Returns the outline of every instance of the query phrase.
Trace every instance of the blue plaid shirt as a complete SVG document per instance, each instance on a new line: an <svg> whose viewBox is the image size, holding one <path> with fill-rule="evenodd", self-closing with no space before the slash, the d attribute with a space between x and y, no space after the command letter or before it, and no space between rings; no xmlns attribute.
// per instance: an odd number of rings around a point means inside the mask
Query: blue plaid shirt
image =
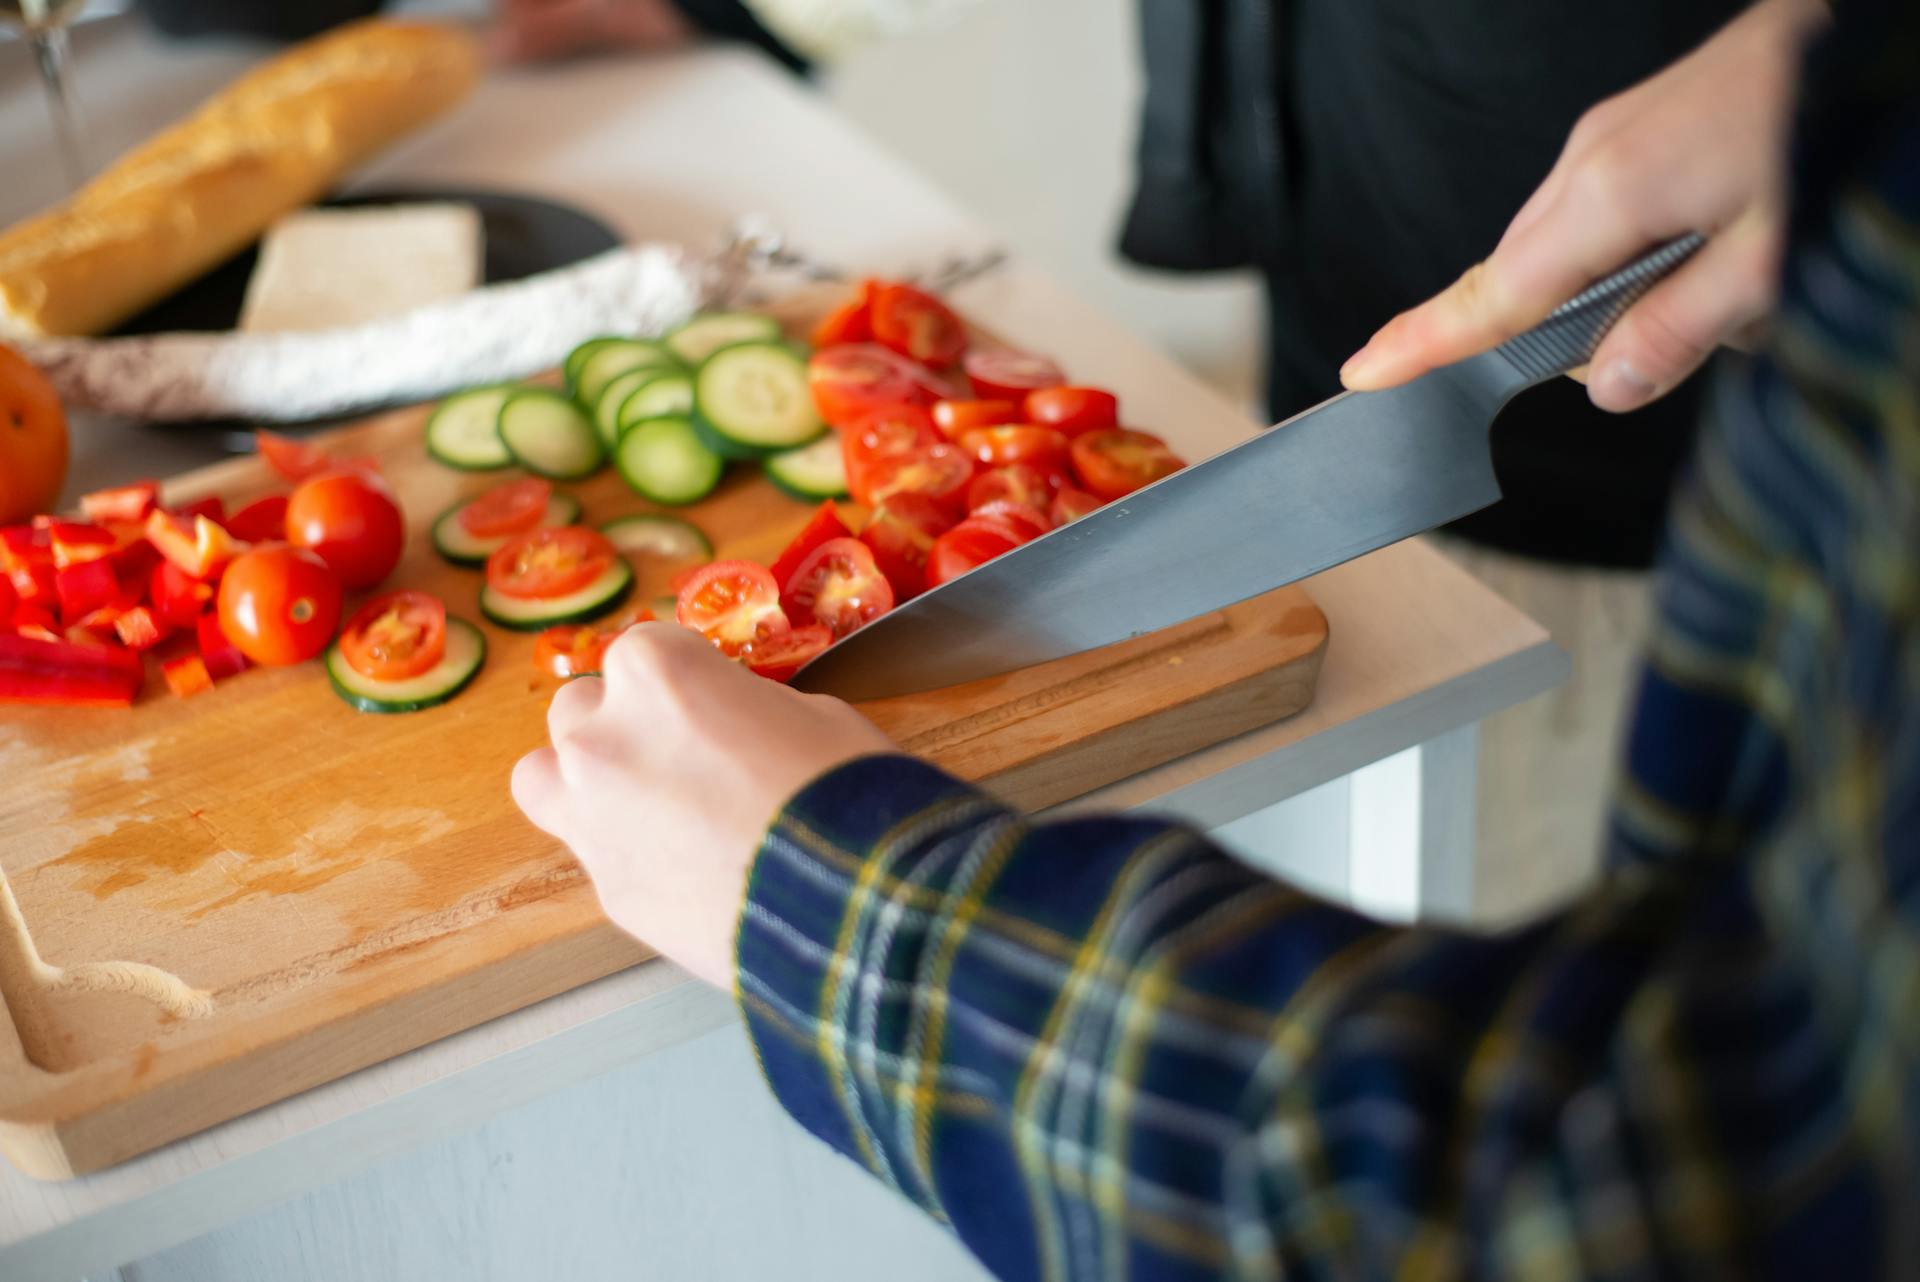
<svg viewBox="0 0 1920 1282"><path fill-rule="evenodd" d="M1002 1278L1920 1278L1920 305L1920 32L1860 0L1827 44L1826 96L1811 113L1779 328L1768 356L1727 374L1674 521L1601 885L1568 911L1502 936L1382 925L1256 875L1180 825L1126 816L1032 823L969 786L904 756L861 759L814 782L777 819L756 861L738 935L739 995L768 1082L800 1123L939 1219Z"/></svg>

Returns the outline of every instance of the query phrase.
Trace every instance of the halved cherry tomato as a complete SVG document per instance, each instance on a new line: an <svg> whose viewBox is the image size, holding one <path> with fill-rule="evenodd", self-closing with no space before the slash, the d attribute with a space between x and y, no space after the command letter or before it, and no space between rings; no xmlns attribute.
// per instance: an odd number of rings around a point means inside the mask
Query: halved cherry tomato
<svg viewBox="0 0 1920 1282"><path fill-rule="evenodd" d="M807 523L788 544L771 566L771 573L776 583L784 587L804 560L820 545L832 539L851 537L852 533L840 516L834 502L828 500L821 503Z"/></svg>
<svg viewBox="0 0 1920 1282"><path fill-rule="evenodd" d="M882 285L873 298L871 323L874 337L880 343L913 359L935 367L945 367L959 359L968 344L964 324L941 300L912 286L894 283Z"/></svg>
<svg viewBox="0 0 1920 1282"><path fill-rule="evenodd" d="M782 590L781 603L790 621L797 625L817 623L829 628L837 640L894 607L895 599L891 586L877 564L870 547L854 538L834 538L816 548L802 563Z"/></svg>
<svg viewBox="0 0 1920 1282"><path fill-rule="evenodd" d="M967 503L969 511L976 510L992 502L1007 500L1046 510L1055 492L1065 481L1059 472L1048 472L1027 463L1016 463L984 472L974 479L968 488Z"/></svg>
<svg viewBox="0 0 1920 1282"><path fill-rule="evenodd" d="M285 518L286 536L293 545L311 550L336 571L345 587L352 589L368 588L384 580L397 565L404 547L405 526L401 511L385 484L376 477L355 473L333 473L305 481L290 494Z"/></svg>
<svg viewBox="0 0 1920 1282"><path fill-rule="evenodd" d="M769 570L750 561L718 561L700 568L681 590L676 605L676 621L703 634L728 657L743 658L754 654L768 639L789 630L790 625L779 603L779 591Z"/></svg>
<svg viewBox="0 0 1920 1282"><path fill-rule="evenodd" d="M974 517L963 521L937 538L930 552L927 565L927 582L929 587L936 587L1028 541L1019 530L1000 520Z"/></svg>
<svg viewBox="0 0 1920 1282"><path fill-rule="evenodd" d="M997 520L1013 527L1030 540L1041 536L1053 528L1053 524L1044 509L1034 505L1003 499L991 502L974 509L969 514L969 519L982 519Z"/></svg>
<svg viewBox="0 0 1920 1282"><path fill-rule="evenodd" d="M870 343L853 343L817 350L809 361L809 383L819 413L827 423L843 428L867 412L902 403L924 405L936 399L921 383L922 370L911 361L886 347Z"/></svg>
<svg viewBox="0 0 1920 1282"><path fill-rule="evenodd" d="M520 533L535 527L545 514L552 496L552 484L541 478L525 478L501 485L475 498L460 510L458 521L466 531L481 539Z"/></svg>
<svg viewBox="0 0 1920 1282"><path fill-rule="evenodd" d="M1022 406L1015 401L1005 400L940 400L932 406L932 417L937 427L950 439L957 438L962 432L974 428L1021 422L1023 417Z"/></svg>
<svg viewBox="0 0 1920 1282"><path fill-rule="evenodd" d="M1089 514L1105 504L1099 498L1082 490L1064 485L1054 496L1048 513L1056 526L1067 524Z"/></svg>
<svg viewBox="0 0 1920 1282"><path fill-rule="evenodd" d="M964 505L967 488L976 470L971 460L959 449L951 444L941 443L881 458L864 470L854 497L870 506L878 506L894 495L906 492L921 493L957 513Z"/></svg>
<svg viewBox="0 0 1920 1282"><path fill-rule="evenodd" d="M1006 425L973 429L962 434L959 444L969 455L984 466L1001 467L1017 463L1030 464L1044 471L1064 468L1068 459L1069 439L1056 429L1027 425Z"/></svg>
<svg viewBox="0 0 1920 1282"><path fill-rule="evenodd" d="M333 637L341 612L342 589L338 576L312 551L289 547L272 547L246 552L228 566L219 588L218 607L221 630L246 657L264 666L298 663L319 654Z"/></svg>
<svg viewBox="0 0 1920 1282"><path fill-rule="evenodd" d="M1066 378L1060 367L1047 358L1007 348L994 349L977 349L966 356L963 366L978 395L984 398L1022 401L1031 390L1062 385Z"/></svg>
<svg viewBox="0 0 1920 1282"><path fill-rule="evenodd" d="M789 682L802 666L830 646L835 638L827 627L815 624L791 629L768 638L757 647L748 661L750 669L757 675L782 683Z"/></svg>
<svg viewBox="0 0 1920 1282"><path fill-rule="evenodd" d="M503 595L523 599L550 599L580 590L605 573L619 553L612 543L597 531L581 526L538 528L516 536L490 556L486 568L486 584Z"/></svg>
<svg viewBox="0 0 1920 1282"><path fill-rule="evenodd" d="M876 562L894 590L896 602L907 600L926 590L925 564L936 537L956 523L950 512L925 494L902 492L890 497L874 511L859 538L873 551Z"/></svg>
<svg viewBox="0 0 1920 1282"><path fill-rule="evenodd" d="M867 279L860 282L853 297L832 312L817 325L810 339L814 348L824 348L847 343L861 343L873 341L871 313L874 297L879 288L879 281Z"/></svg>
<svg viewBox="0 0 1920 1282"><path fill-rule="evenodd" d="M865 479L880 459L906 453L942 441L926 409L912 403L879 407L847 423L842 435L843 462L851 492L859 502L866 489Z"/></svg>
<svg viewBox="0 0 1920 1282"><path fill-rule="evenodd" d="M1025 401L1025 417L1027 421L1056 428L1071 437L1089 431L1116 427L1118 420L1117 398L1107 391L1084 386L1058 386L1031 391Z"/></svg>
<svg viewBox="0 0 1920 1282"><path fill-rule="evenodd" d="M1160 438L1147 433L1124 429L1107 429L1090 432L1074 439L1070 445L1073 468L1085 490L1104 501L1117 499L1179 470L1185 465Z"/></svg>
<svg viewBox="0 0 1920 1282"><path fill-rule="evenodd" d="M427 593L408 590L388 593L371 600L352 616L338 639L343 656L354 670L374 680L400 680L430 671L444 657L446 641L446 607L442 601Z"/></svg>
<svg viewBox="0 0 1920 1282"><path fill-rule="evenodd" d="M227 521L227 528L233 536L247 542L283 541L286 537L286 514L289 503L288 495L274 495L255 500L236 511Z"/></svg>
<svg viewBox="0 0 1920 1282"><path fill-rule="evenodd" d="M255 450L273 471L288 481L300 482L329 470L334 465L326 452L314 445L264 430L255 430Z"/></svg>
<svg viewBox="0 0 1920 1282"><path fill-rule="evenodd" d="M533 655L533 664L539 673L564 680L602 671L605 653L614 636L590 625L561 625L543 631L537 638Z"/></svg>

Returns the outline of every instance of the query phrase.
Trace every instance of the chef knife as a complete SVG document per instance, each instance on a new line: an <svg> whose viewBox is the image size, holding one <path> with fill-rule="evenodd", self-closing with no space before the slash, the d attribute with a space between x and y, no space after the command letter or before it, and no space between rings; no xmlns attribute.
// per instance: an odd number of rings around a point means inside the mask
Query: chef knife
<svg viewBox="0 0 1920 1282"><path fill-rule="evenodd" d="M801 670L794 686L862 701L939 688L1022 668L1148 633L1262 594L1485 507L1501 497L1490 458L1490 427L1498 411L1518 392L1585 364L1619 316L1702 245L1702 237L1690 233L1661 247L1571 299L1534 328L1480 355L1429 372L1397 388L1340 394L1254 437L1033 540L909 601L838 642Z"/></svg>

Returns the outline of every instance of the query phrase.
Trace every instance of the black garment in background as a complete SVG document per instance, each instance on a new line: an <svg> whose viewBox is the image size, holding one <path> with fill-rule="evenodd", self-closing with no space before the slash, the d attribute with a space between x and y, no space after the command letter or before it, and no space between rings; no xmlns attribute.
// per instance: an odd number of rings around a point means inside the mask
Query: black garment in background
<svg viewBox="0 0 1920 1282"><path fill-rule="evenodd" d="M1148 91L1140 145L1140 185L1122 235L1121 252L1144 265L1191 271L1253 266L1265 273L1270 297L1270 405L1276 419L1335 393L1338 367L1391 315L1439 291L1493 247L1509 220L1549 170L1582 111L1684 55L1745 7L1744 0L1166 0L1141 0ZM1467 537L1533 556L1601 565L1645 566L1656 548L1670 485L1688 452L1697 408L1697 379L1648 409L1621 417L1594 410L1580 387L1562 379L1518 397L1494 426L1494 461L1506 499L1453 527Z"/></svg>

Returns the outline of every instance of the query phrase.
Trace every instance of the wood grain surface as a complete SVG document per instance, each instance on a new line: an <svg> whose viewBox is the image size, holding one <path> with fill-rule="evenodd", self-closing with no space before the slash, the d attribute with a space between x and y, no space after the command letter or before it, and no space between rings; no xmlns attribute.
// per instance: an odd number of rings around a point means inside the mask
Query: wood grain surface
<svg viewBox="0 0 1920 1282"><path fill-rule="evenodd" d="M0 1120L0 1148L27 1174L54 1179L95 1169L648 958L649 951L607 923L571 855L520 817L506 790L513 761L543 741L547 694L529 662L534 639L485 625L490 654L476 682L446 706L402 717L358 714L333 695L317 664L248 672L193 700L172 699L155 679L133 710L6 709L0 727ZM1291 588L1120 646L948 690L873 702L862 709L902 745L1029 808L1055 803L1294 713L1309 702L1327 634L1325 618L1301 590ZM410 517L408 552L390 584L439 592L452 613L477 622L478 573L443 564L426 538L432 516L502 478L455 473L428 460L420 443L425 411L416 407L346 427L328 444L346 454L376 453ZM717 494L686 512L728 557L771 558L811 509L781 495L750 469L736 469ZM280 488L253 459L239 459L178 478L166 487L169 502L215 493L235 501ZM591 523L649 509L610 470L574 488ZM639 600L664 592L675 566L637 563Z"/></svg>

